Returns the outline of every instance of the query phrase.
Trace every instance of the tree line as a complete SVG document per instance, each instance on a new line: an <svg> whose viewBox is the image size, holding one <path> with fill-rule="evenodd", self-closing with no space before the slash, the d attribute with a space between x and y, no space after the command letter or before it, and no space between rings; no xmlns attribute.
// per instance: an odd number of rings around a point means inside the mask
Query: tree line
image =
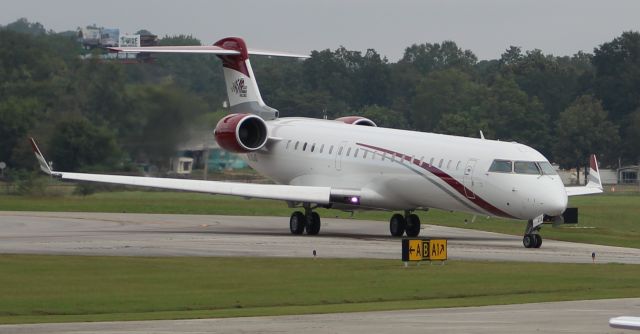
<svg viewBox="0 0 640 334"><path fill-rule="evenodd" d="M594 48L593 53L580 52L572 56L557 56L511 46L497 59L479 61L471 50L465 50L452 41L416 44L407 47L400 61L392 62L372 49L362 52L340 48L314 51L306 61L258 57L251 58L264 101L279 110L282 116L328 117L334 118L346 115L363 115L381 126L477 137L481 129L486 138L522 142L539 150L551 160L566 168L585 165L589 153L597 153L604 165L638 163L640 155L640 33L629 31ZM31 135L39 138L56 169L73 171L134 170L139 161L166 167L176 147L192 133L212 129L224 112L222 108L226 93L220 62L212 55L160 55L153 64L124 64L102 60L97 56L87 60L80 60L81 49L73 32L49 32L40 24L21 19L0 28L0 161L5 161L13 169L32 169L35 163L25 138ZM200 41L188 34L161 37L160 45L200 45Z"/></svg>

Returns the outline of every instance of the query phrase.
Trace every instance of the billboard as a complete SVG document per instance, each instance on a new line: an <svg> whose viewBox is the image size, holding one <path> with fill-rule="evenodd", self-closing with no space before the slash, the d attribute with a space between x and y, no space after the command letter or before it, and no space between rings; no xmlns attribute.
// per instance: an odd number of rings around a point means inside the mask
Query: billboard
<svg viewBox="0 0 640 334"><path fill-rule="evenodd" d="M100 44L103 46L118 46L120 34L119 29L103 28L102 30L101 28Z"/></svg>
<svg viewBox="0 0 640 334"><path fill-rule="evenodd" d="M140 35L123 35L119 37L119 47L140 47Z"/></svg>

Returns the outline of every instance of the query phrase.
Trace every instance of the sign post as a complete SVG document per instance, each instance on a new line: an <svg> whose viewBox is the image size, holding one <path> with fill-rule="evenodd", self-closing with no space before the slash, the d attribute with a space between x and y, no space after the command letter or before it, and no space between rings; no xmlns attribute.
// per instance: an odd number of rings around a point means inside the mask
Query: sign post
<svg viewBox="0 0 640 334"><path fill-rule="evenodd" d="M405 262L405 266L407 266L408 262L419 261L442 261L443 264L448 259L447 254L447 239L402 239L402 261Z"/></svg>

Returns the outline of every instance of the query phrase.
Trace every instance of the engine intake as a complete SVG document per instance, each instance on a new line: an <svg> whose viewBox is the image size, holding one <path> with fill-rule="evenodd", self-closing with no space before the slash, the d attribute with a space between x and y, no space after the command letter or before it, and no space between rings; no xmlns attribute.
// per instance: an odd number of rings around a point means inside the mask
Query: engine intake
<svg viewBox="0 0 640 334"><path fill-rule="evenodd" d="M219 146L228 151L236 153L245 153L257 150L261 148L266 144L268 137L268 130L265 121L257 115L249 114L230 114L219 121L214 131L214 136Z"/></svg>
<svg viewBox="0 0 640 334"><path fill-rule="evenodd" d="M349 124L367 126L377 127L376 123L369 119L361 116L344 116L346 117L341 117L336 119L336 121L338 121Z"/></svg>

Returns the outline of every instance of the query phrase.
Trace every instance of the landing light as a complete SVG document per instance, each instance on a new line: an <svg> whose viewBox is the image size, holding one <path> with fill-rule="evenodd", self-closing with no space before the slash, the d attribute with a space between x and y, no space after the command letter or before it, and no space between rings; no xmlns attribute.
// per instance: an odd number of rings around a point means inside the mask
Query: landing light
<svg viewBox="0 0 640 334"><path fill-rule="evenodd" d="M357 204L355 205L359 204L360 199L358 199L360 198L356 196L352 196L350 200L350 202L353 204Z"/></svg>

